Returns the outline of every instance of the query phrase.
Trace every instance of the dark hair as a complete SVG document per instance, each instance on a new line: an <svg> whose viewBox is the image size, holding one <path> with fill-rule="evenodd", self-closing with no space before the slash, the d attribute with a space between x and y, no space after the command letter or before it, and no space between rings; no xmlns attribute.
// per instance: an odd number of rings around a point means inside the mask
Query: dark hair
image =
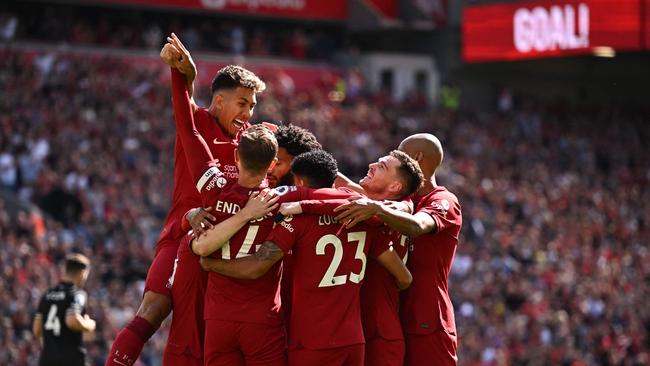
<svg viewBox="0 0 650 366"><path fill-rule="evenodd" d="M266 89L266 85L259 77L249 70L239 66L233 65L228 65L218 71L211 84L211 91L214 95L216 91L224 89L233 89L240 87L251 89L256 93L262 92Z"/></svg>
<svg viewBox="0 0 650 366"><path fill-rule="evenodd" d="M66 255L65 260L65 270L67 274L76 274L86 269L90 266L90 261L86 256L76 253Z"/></svg>
<svg viewBox="0 0 650 366"><path fill-rule="evenodd" d="M398 150L394 150L390 152L390 155L400 161L400 165L397 169L399 177L403 180L404 186L401 193L403 198L409 196L417 191L422 184L424 177L417 161L411 158L410 156L403 152Z"/></svg>
<svg viewBox="0 0 650 366"><path fill-rule="evenodd" d="M267 128L261 125L255 125L245 130L241 135L238 147L239 155L242 165L247 169L254 173L266 171L273 160L277 156L278 147L276 139L273 133Z"/></svg>
<svg viewBox="0 0 650 366"><path fill-rule="evenodd" d="M290 124L288 125L279 126L279 127L275 134L279 147L286 149L287 152L294 157L306 152L322 149L321 145L313 134L306 129Z"/></svg>
<svg viewBox="0 0 650 366"><path fill-rule="evenodd" d="M333 156L324 150L316 150L304 153L295 157L291 165L291 170L293 174L307 180L307 185L311 188L324 188L332 186L336 178L338 172L337 163Z"/></svg>

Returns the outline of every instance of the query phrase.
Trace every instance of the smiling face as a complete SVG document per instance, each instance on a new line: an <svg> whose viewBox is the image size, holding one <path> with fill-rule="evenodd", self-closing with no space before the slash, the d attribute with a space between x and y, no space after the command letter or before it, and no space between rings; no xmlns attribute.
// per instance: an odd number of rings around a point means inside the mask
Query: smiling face
<svg viewBox="0 0 650 366"><path fill-rule="evenodd" d="M233 89L222 89L214 93L212 104L210 108L213 112L219 123L227 132L230 136L234 137L243 126L249 120L252 115L257 102L255 92L251 89L244 87L238 87Z"/></svg>
<svg viewBox="0 0 650 366"><path fill-rule="evenodd" d="M371 199L397 199L402 188L402 183L397 170L400 165L400 161L392 156L388 155L380 158L377 162L369 164L368 173L359 183Z"/></svg>

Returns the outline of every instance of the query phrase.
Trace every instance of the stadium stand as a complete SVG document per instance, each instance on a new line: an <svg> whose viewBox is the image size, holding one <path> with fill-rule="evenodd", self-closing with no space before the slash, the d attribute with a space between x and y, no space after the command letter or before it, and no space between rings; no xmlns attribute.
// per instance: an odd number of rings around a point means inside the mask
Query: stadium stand
<svg viewBox="0 0 650 366"><path fill-rule="evenodd" d="M380 96L362 94L352 103L331 102L332 84L288 95L272 80L270 90L262 97L255 120L287 120L312 130L323 145L339 159L343 171L357 177L365 174L366 165L413 131L434 131L441 139L447 152L439 180L460 196L466 220L450 283L458 323L462 365L533 364L580 365L603 364L643 365L650 361L650 291L649 212L650 189L648 110L625 110L608 105L584 107L522 99L508 112L477 113L418 108L405 102L391 104ZM60 52L27 52L4 47L0 54L3 66L0 70L0 181L3 191L0 201L0 264L3 274L0 284L0 365L33 365L40 347L28 329L40 294L57 280L57 262L72 249L90 256L95 264L88 285L89 307L99 327L88 349L93 365L101 365L110 340L135 310L141 296L144 278L170 197L174 135L168 86L162 68L135 64L122 57L87 58ZM142 365L159 365L165 339L165 332L158 332L141 357Z"/></svg>

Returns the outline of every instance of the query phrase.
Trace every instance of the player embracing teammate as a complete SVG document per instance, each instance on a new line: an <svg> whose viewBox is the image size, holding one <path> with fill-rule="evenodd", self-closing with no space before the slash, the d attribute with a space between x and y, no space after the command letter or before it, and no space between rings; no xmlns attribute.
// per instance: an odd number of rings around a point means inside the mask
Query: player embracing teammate
<svg viewBox="0 0 650 366"><path fill-rule="evenodd" d="M456 333L452 307L447 290L447 279L457 244L462 219L457 198L435 182L435 172L442 160L441 143L431 134L409 136L397 149L369 166L368 175L355 188L332 188L337 172L335 159L322 150L309 131L293 127L267 128L248 124L256 103L256 95L266 87L256 75L242 67L228 66L219 71L212 83L212 100L208 109L198 108L191 99L196 68L188 51L174 34L161 52L161 58L171 67L173 104L177 130L173 202L149 273L142 305L136 316L117 336L106 364L133 366L144 344L173 308L174 314L164 360L164 365L364 365L431 365L456 365ZM289 215L272 227L279 202L303 201L283 207ZM287 184L269 191L266 173L272 184ZM282 307L290 309L288 329ZM409 287L402 295L400 325L400 290ZM286 290L280 297L281 281Z"/></svg>

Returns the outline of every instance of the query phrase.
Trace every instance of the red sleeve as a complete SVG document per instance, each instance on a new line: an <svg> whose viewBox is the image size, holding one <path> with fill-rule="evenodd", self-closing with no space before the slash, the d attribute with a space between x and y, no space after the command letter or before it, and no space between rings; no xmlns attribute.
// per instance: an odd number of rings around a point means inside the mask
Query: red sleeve
<svg viewBox="0 0 650 366"><path fill-rule="evenodd" d="M328 199L326 200L306 200L300 201L300 203L303 213L306 214L327 215L336 216L339 214L333 210L343 204L350 202L350 199ZM373 216L364 222L370 226L376 227L384 225L383 221L376 216ZM355 198L353 196L349 198Z"/></svg>
<svg viewBox="0 0 650 366"><path fill-rule="evenodd" d="M460 206L458 202L450 197L448 197L441 195L435 195L427 198L427 202L423 205L421 205L417 212L423 212L431 216L436 223L436 234L452 227L460 226L459 222L461 215Z"/></svg>
<svg viewBox="0 0 650 366"><path fill-rule="evenodd" d="M185 233L189 232L192 228L188 220L187 221L187 216L192 209L190 209L182 216L181 225L181 229L183 233Z"/></svg>
<svg viewBox="0 0 650 366"><path fill-rule="evenodd" d="M197 185L197 190L202 193L204 187L208 186L208 182L214 180L214 176L220 176L221 174L215 166L214 159L208 146L202 135L197 130L186 85L185 76L176 69L171 69L172 75L172 100L174 116L176 123L176 129L182 144L189 170L193 180ZM211 204L206 197L202 197L205 208Z"/></svg>
<svg viewBox="0 0 650 366"><path fill-rule="evenodd" d="M299 236L298 231L298 227L296 224L299 220L295 219L292 217L286 217L280 223L276 225L268 236L266 240L274 242L286 255L291 249Z"/></svg>
<svg viewBox="0 0 650 366"><path fill-rule="evenodd" d="M306 200L300 201L301 208L304 214L331 215L335 215L334 209L340 205L350 202L346 199L333 199L331 200Z"/></svg>
<svg viewBox="0 0 650 366"><path fill-rule="evenodd" d="M290 202L306 200L321 200L342 199L346 199L352 197L359 196L359 194L353 191L349 190L333 188L323 188L315 189L293 186L281 186L274 189L275 193L280 196L279 201L280 203L285 202Z"/></svg>
<svg viewBox="0 0 650 366"><path fill-rule="evenodd" d="M374 258L376 258L382 254L387 250L389 250L392 244L391 236L389 234L388 230L384 228L379 229L374 229L369 233L372 241L369 251L369 255Z"/></svg>

